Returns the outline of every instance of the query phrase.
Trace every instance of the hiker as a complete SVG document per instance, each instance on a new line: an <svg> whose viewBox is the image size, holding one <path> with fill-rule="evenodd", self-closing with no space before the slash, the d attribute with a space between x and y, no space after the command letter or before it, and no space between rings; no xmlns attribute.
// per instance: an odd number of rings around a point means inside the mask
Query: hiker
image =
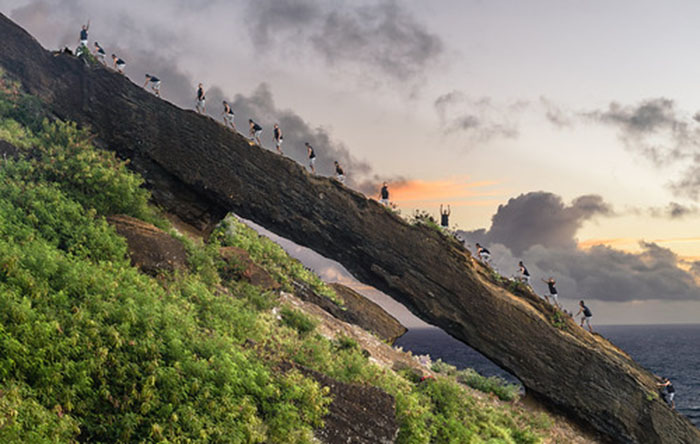
<svg viewBox="0 0 700 444"><path fill-rule="evenodd" d="M275 142L276 148L279 154L283 154L282 150L281 149L281 145L283 141L283 137L282 132L277 123L274 123L273 135Z"/></svg>
<svg viewBox="0 0 700 444"><path fill-rule="evenodd" d="M229 104L225 101L223 101L224 110L223 110L222 114L224 118L224 125L226 126L230 125L233 130L233 131L237 131L235 126L234 119L235 115L233 110Z"/></svg>
<svg viewBox="0 0 700 444"><path fill-rule="evenodd" d="M126 65L125 61L120 58L119 58L114 54L112 54L112 58L114 63L114 67L119 73L124 74L124 70Z"/></svg>
<svg viewBox="0 0 700 444"><path fill-rule="evenodd" d="M205 114L206 112L205 102L206 98L205 99L205 94L202 83L198 84L197 94L197 98L196 111L201 114Z"/></svg>
<svg viewBox="0 0 700 444"><path fill-rule="evenodd" d="M490 263L490 251L484 247L483 247L478 243L475 244L475 245L477 249L477 255L478 253L480 259L485 263Z"/></svg>
<svg viewBox="0 0 700 444"><path fill-rule="evenodd" d="M81 30L80 33L80 45L83 47L87 47L88 43L88 30L90 25L90 21L88 19L87 25L83 25Z"/></svg>
<svg viewBox="0 0 700 444"><path fill-rule="evenodd" d="M262 133L263 128L258 124L251 119L249 119L249 124L250 128L249 133L251 137L255 140L258 146L262 146L260 138Z"/></svg>
<svg viewBox="0 0 700 444"><path fill-rule="evenodd" d="M520 281L530 286L530 276L529 272L522 261L519 261Z"/></svg>
<svg viewBox="0 0 700 444"><path fill-rule="evenodd" d="M579 304L579 310L575 316L582 315L580 325L582 327L584 326L584 322L587 324L588 328L591 333L593 332L590 321L592 317L592 313L588 307L587 307L582 299Z"/></svg>
<svg viewBox="0 0 700 444"><path fill-rule="evenodd" d="M451 210L449 205L447 205L447 209L443 211L443 206L441 203L440 207L441 225L444 229L449 227L449 217L451 213Z"/></svg>
<svg viewBox="0 0 700 444"><path fill-rule="evenodd" d="M160 97L160 89L161 83L160 79L153 75L148 74L144 74L146 79L144 84L144 88L150 83L152 89L157 97Z"/></svg>
<svg viewBox="0 0 700 444"><path fill-rule="evenodd" d="M345 179L344 171L343 170L338 161L334 161L335 168L336 174L336 178L340 183L344 183Z"/></svg>
<svg viewBox="0 0 700 444"><path fill-rule="evenodd" d="M557 307L561 308L561 307L558 301L558 293L556 288L555 287L556 281L550 276L548 280L542 279L543 283L544 282L548 285L549 291L549 295L552 299ZM547 297L548 301L549 303L549 297L548 299Z"/></svg>
<svg viewBox="0 0 700 444"><path fill-rule="evenodd" d="M381 200L380 198L380 203L388 207L390 205L389 200L389 193L388 189L387 182L383 182L383 185L381 189L380 194Z"/></svg>
<svg viewBox="0 0 700 444"><path fill-rule="evenodd" d="M103 65L106 65L105 59L106 55L104 49L100 46L98 42L94 42L95 52L95 56L99 62L100 61Z"/></svg>
<svg viewBox="0 0 700 444"><path fill-rule="evenodd" d="M309 160L309 164L311 171L311 172L315 174L315 167L316 155L313 148L311 146L307 141L305 145L307 149L308 158Z"/></svg>
<svg viewBox="0 0 700 444"><path fill-rule="evenodd" d="M664 398L668 404L672 409L675 409L675 403L674 399L675 395L675 389L673 385L670 380L665 376L662 383L657 383L657 386L664 388Z"/></svg>

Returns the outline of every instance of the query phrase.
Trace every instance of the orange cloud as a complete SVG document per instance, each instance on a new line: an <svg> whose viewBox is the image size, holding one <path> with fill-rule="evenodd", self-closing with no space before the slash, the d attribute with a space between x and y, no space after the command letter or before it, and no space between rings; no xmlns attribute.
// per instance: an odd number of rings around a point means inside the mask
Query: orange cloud
<svg viewBox="0 0 700 444"><path fill-rule="evenodd" d="M496 199L484 199L482 198L499 196L503 193L488 189L499 183L494 181L470 181L465 177L430 181L422 180L412 180L390 186L392 200L400 204L437 203L449 203L455 206L491 206L496 204L500 201Z"/></svg>

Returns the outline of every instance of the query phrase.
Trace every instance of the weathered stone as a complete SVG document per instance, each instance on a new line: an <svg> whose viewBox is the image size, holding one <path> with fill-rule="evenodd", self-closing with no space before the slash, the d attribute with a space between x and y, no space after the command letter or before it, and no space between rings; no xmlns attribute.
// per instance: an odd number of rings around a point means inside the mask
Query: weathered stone
<svg viewBox="0 0 700 444"><path fill-rule="evenodd" d="M6 141L0 139L0 160L16 158L19 152L18 148Z"/></svg>
<svg viewBox="0 0 700 444"><path fill-rule="evenodd" d="M244 279L253 285L260 287L266 290L274 290L279 288L280 284L265 270L256 264L251 260L247 251L237 247L224 247L220 249L220 255L227 265L222 272L223 278Z"/></svg>
<svg viewBox="0 0 700 444"><path fill-rule="evenodd" d="M0 14L0 34L4 38L0 53L0 66L21 81L28 92L41 98L54 115L92 128L106 147L131 160L131 168L143 175L157 204L205 233L230 210L282 236L340 262L361 281L378 288L405 304L411 311L483 353L493 361L519 378L529 393L621 443L700 443L700 432L686 418L669 408L657 397L654 376L601 337L587 333L566 318L561 329L553 324L553 309L529 294L516 295L493 283L487 271L474 264L467 250L429 227L412 226L363 195L350 190L334 180L311 175L293 161L263 149L251 147L244 138L229 131L211 119L180 109L152 95L122 76L99 66L89 67L70 55L50 55L30 35Z"/></svg>
<svg viewBox="0 0 700 444"><path fill-rule="evenodd" d="M185 268L187 258L185 249L182 243L153 225L132 217L121 215L107 217L107 221L114 226L117 232L126 239L132 264L146 273L155 275L162 271L172 271Z"/></svg>

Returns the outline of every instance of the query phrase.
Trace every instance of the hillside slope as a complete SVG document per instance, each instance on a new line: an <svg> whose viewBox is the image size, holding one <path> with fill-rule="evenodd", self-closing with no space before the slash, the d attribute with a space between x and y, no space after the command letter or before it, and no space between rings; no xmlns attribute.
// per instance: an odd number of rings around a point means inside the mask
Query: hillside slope
<svg viewBox="0 0 700 444"><path fill-rule="evenodd" d="M0 19L0 33L5 41L0 54L0 66L21 80L29 92L41 98L55 115L91 127L106 146L131 161L131 167L144 176L155 200L162 208L206 233L230 210L272 231L340 262L359 279L395 297L420 317L464 341L519 378L531 394L619 442L661 443L700 442L700 432L685 418L668 408L657 396L654 377L601 337L589 335L526 290L515 294L473 260L462 246L426 226L411 226L376 203L332 180L309 175L296 163L262 149L251 148L243 138L230 132L209 118L176 107L154 97L116 73L65 55L53 55L3 15Z"/></svg>

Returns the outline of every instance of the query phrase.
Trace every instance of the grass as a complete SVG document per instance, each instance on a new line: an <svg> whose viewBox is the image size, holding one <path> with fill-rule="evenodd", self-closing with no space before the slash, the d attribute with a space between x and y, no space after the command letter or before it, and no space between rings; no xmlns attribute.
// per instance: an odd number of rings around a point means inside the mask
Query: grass
<svg viewBox="0 0 700 444"><path fill-rule="evenodd" d="M130 265L126 242L106 222L104 216L121 212L168 229L168 224L151 204L142 180L109 152L94 148L91 135L72 124L37 117L31 101L12 80L0 80L0 138L19 146L25 156L5 162L0 170L0 442L117 442L306 443L313 440L313 430L321 426L331 400L326 389L296 371L279 372L280 363L293 361L345 382L376 385L395 397L400 443L484 442L537 443L549 427L539 419L506 406L499 408L481 405L455 379L419 382L371 362L355 340L341 336L332 341L316 333L317 320L289 307L282 307L279 321L270 309L278 305L277 296L241 281L223 283L218 274L218 249L225 244L247 249L252 259L285 284L300 279L331 299L337 298L330 288L276 245L230 217L205 244L185 240L189 269L156 277L146 276Z"/></svg>

